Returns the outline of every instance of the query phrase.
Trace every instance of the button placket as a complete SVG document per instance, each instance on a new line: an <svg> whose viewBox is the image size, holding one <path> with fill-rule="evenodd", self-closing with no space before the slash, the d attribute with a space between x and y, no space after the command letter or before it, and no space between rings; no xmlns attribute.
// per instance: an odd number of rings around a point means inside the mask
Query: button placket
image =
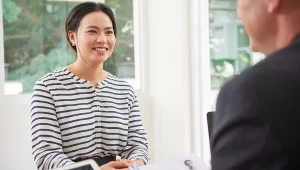
<svg viewBox="0 0 300 170"><path fill-rule="evenodd" d="M98 124L100 124L101 120L100 114L101 116L101 111L100 100L99 102L100 98L99 96L100 94L100 90L97 86L97 88L95 88L96 98L96 102L95 100L97 107L97 113L99 116L98 115L97 120Z"/></svg>
<svg viewBox="0 0 300 170"><path fill-rule="evenodd" d="M96 125L94 126L101 126L101 110L99 98L100 98L99 95L99 90L96 86L96 88L94 88L94 96L95 94L94 101L94 105L97 107L94 107L96 111L95 113L96 117ZM101 135L102 137L101 133L96 133L98 138L99 136L100 138L98 139L100 143L101 141ZM95 130L98 132L99 130L99 128Z"/></svg>

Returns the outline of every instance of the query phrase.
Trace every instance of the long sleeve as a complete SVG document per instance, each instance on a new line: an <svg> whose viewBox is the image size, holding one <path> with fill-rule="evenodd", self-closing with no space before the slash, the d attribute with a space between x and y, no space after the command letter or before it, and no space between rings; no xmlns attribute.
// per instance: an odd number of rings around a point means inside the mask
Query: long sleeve
<svg viewBox="0 0 300 170"><path fill-rule="evenodd" d="M282 161L278 161L282 158L281 145L272 126L272 110L267 106L267 102L262 98L258 92L259 90L247 84L234 81L224 86L220 92L217 102L216 112L214 113L213 120L211 144L211 162L212 170L264 170L268 169L270 170L281 169L282 165Z"/></svg>
<svg viewBox="0 0 300 170"><path fill-rule="evenodd" d="M146 137L146 133L142 124L141 116L139 107L138 102L136 98L136 95L134 93L130 106L129 119L128 136L128 140L127 144L125 148L122 152L121 157L126 159L137 160L143 160L146 165L149 160L148 153L148 143Z"/></svg>
<svg viewBox="0 0 300 170"><path fill-rule="evenodd" d="M62 147L62 143L61 134L59 126L56 115L56 111L54 101L52 96L46 86L42 81L38 81L35 86L32 97L31 106L31 119L32 141L32 154L36 163L38 170L45 170L55 168L64 165L71 164L72 162L63 152Z"/></svg>

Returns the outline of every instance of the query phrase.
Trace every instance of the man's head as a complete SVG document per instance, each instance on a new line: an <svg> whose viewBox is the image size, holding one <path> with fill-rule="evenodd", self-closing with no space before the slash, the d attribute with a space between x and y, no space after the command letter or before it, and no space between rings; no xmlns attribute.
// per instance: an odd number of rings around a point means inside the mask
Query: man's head
<svg viewBox="0 0 300 170"><path fill-rule="evenodd" d="M254 51L261 52L267 55L276 51L288 45L294 39L296 35L300 33L300 0L238 0L237 12L238 16L242 21L249 36L251 41L251 47Z"/></svg>

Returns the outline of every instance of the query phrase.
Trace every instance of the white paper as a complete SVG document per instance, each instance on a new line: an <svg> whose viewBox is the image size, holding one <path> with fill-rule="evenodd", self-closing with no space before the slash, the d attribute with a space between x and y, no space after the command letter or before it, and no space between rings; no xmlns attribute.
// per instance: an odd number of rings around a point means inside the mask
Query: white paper
<svg viewBox="0 0 300 170"><path fill-rule="evenodd" d="M142 166L137 169L142 170L209 170L210 168L206 165L204 161L199 158L196 154L188 154L190 155L186 155L165 161L157 163L151 164L145 165L147 166Z"/></svg>

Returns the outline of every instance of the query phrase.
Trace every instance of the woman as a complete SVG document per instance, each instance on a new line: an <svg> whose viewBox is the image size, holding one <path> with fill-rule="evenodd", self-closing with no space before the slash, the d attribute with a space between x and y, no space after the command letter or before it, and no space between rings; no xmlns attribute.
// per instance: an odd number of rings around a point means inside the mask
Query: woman
<svg viewBox="0 0 300 170"><path fill-rule="evenodd" d="M138 165L143 165L147 163L148 159L148 143L146 139L146 134L142 125L138 103L133 88L126 82L118 78L103 70L103 64L110 56L114 49L116 41L116 25L114 16L111 9L105 5L100 3L86 2L75 6L68 15L66 23L66 32L67 38L72 48L77 54L77 59L74 63L63 68L58 69L46 75L36 82L32 98L31 110L32 118L32 146L34 159L37 165L38 169L51 169L87 159L94 159L104 170L107 168L120 168L120 164L111 162L116 160L116 156L121 156L125 163L121 165L127 165L128 160L135 160Z"/></svg>

